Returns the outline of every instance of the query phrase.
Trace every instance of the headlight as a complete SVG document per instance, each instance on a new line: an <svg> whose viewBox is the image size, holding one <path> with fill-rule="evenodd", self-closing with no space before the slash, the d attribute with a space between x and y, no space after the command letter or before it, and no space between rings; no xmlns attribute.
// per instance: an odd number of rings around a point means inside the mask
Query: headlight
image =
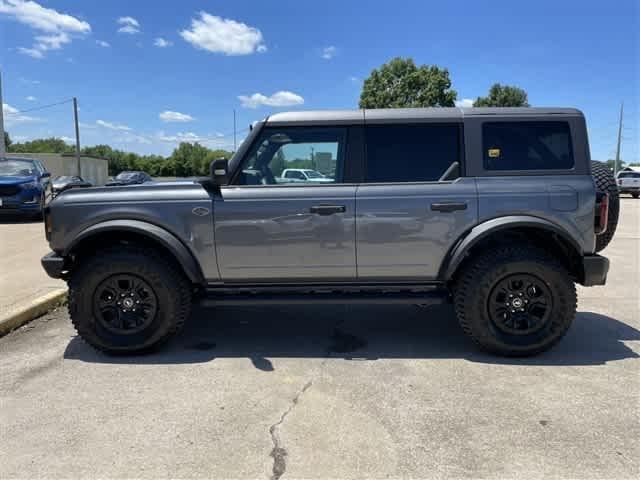
<svg viewBox="0 0 640 480"><path fill-rule="evenodd" d="M31 182L20 184L21 188L26 189L30 189L37 188L38 184L38 183L34 181L35 182Z"/></svg>

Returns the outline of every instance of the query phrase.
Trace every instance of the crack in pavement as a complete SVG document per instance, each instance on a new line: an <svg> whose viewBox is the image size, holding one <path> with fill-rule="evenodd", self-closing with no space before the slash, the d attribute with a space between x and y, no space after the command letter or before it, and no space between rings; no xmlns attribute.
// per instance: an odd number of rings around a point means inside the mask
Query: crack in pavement
<svg viewBox="0 0 640 480"><path fill-rule="evenodd" d="M269 429L273 445L274 445L270 455L274 460L272 470L271 480L278 480L284 473L286 469L286 461L287 451L282 445L278 432L279 428L287 417L298 403L301 397L313 384L313 380L309 380L293 399L291 404L287 410L282 414L278 422L272 425ZM322 368L326 362L326 358L319 367Z"/></svg>
<svg viewBox="0 0 640 480"><path fill-rule="evenodd" d="M344 323L344 320L338 320L334 326L330 339L334 342L328 349L324 359L318 368L316 373L303 387L294 397L289 407L281 416L278 422L270 426L269 431L273 445L273 448L269 455L273 458L273 463L271 480L279 480L286 470L286 463L287 451L283 446L279 434L279 429L282 425L289 414L291 413L307 390L313 386L315 380L321 373L323 368L331 357L333 352L342 353L353 351L366 346L367 342L353 335L343 332L339 328L340 324Z"/></svg>

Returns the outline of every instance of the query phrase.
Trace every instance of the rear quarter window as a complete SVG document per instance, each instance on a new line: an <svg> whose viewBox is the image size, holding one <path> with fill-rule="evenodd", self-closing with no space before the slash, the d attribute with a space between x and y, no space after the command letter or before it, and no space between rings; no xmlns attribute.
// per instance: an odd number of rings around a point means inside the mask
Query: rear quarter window
<svg viewBox="0 0 640 480"><path fill-rule="evenodd" d="M571 140L571 131L567 122L536 122L523 121L519 122L492 122L483 124L483 158L485 170L496 171L542 170L569 170L574 168L574 158Z"/></svg>
<svg viewBox="0 0 640 480"><path fill-rule="evenodd" d="M460 162L460 126L456 124L400 124L388 125L367 125L366 130L366 169L365 182L373 183L436 182L454 162Z"/></svg>

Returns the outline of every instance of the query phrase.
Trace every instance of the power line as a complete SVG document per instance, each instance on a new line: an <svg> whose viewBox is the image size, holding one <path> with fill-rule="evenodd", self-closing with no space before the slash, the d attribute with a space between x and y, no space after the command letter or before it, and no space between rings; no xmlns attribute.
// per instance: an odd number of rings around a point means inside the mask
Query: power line
<svg viewBox="0 0 640 480"><path fill-rule="evenodd" d="M68 99L53 103L39 106L31 108L18 111L6 112L5 115L16 115L39 110L72 102L74 100L71 98L69 99Z"/></svg>

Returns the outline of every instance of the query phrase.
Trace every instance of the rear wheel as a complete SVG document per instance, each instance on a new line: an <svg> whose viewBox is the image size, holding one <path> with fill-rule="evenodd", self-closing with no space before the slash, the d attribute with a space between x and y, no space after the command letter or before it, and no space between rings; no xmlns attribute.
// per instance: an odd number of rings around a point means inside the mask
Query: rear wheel
<svg viewBox="0 0 640 480"><path fill-rule="evenodd" d="M609 244L613 237L617 226L619 214L619 191L614 177L610 169L604 163L596 161L592 161L592 175L595 181L597 190L608 194L609 198L609 204L607 228L605 232L596 236L596 251L601 251Z"/></svg>
<svg viewBox="0 0 640 480"><path fill-rule="evenodd" d="M96 349L112 354L126 354L143 353L158 347L181 328L190 312L191 300L190 285L178 267L162 258L153 251L132 247L110 248L84 260L72 274L69 283L69 310L72 322L79 335Z"/></svg>
<svg viewBox="0 0 640 480"><path fill-rule="evenodd" d="M525 356L537 354L550 348L566 333L575 315L577 298L574 283L564 266L553 257L539 249L510 246L505 246L482 254L468 263L458 277L454 287L454 301L456 314L462 328L480 347L495 354L507 356Z"/></svg>
<svg viewBox="0 0 640 480"><path fill-rule="evenodd" d="M640 193L633 193L631 194L634 199L636 199L640 197Z"/></svg>

